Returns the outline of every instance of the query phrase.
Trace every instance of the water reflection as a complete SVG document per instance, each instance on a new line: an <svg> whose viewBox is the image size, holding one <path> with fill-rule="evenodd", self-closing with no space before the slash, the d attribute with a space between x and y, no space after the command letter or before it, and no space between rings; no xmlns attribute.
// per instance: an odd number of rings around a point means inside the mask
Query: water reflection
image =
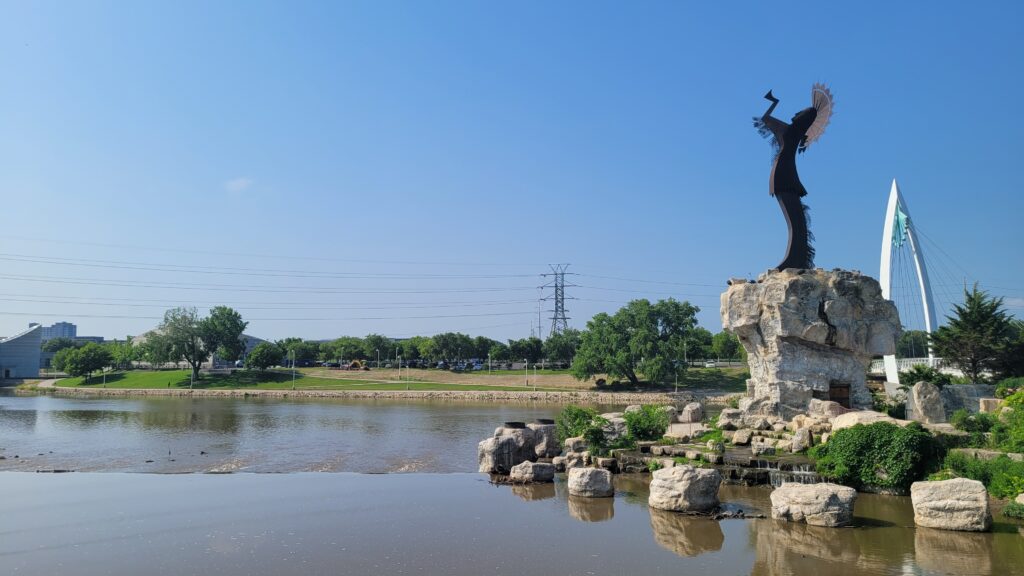
<svg viewBox="0 0 1024 576"><path fill-rule="evenodd" d="M708 552L719 551L723 546L725 538L719 522L706 518L693 517L662 510L650 509L650 521L655 541L664 548L684 557L693 557Z"/></svg>
<svg viewBox="0 0 1024 576"><path fill-rule="evenodd" d="M541 484L511 485L511 492L523 500L528 501L532 501L545 500L555 498L556 492L554 483L545 483Z"/></svg>
<svg viewBox="0 0 1024 576"><path fill-rule="evenodd" d="M992 536L987 534L945 531L926 528L917 528L915 532L914 545L916 562L921 568L939 573L988 575L992 573Z"/></svg>
<svg viewBox="0 0 1024 576"><path fill-rule="evenodd" d="M601 522L611 520L614 516L614 498L591 498L569 495L568 498L568 510L571 517L583 522Z"/></svg>

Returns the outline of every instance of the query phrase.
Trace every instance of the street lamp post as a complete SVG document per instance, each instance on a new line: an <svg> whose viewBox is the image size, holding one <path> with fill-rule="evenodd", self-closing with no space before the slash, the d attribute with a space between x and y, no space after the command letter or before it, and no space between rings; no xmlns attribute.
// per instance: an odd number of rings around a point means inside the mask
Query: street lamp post
<svg viewBox="0 0 1024 576"><path fill-rule="evenodd" d="M488 353L488 374L490 377L491 373L491 355L492 354Z"/></svg>
<svg viewBox="0 0 1024 576"><path fill-rule="evenodd" d="M380 352L379 347L377 350L376 348L377 360L377 369L380 369Z"/></svg>
<svg viewBox="0 0 1024 576"><path fill-rule="evenodd" d="M294 348L288 352L291 360L292 368L292 390L295 390L296 368L295 359L296 357Z"/></svg>
<svg viewBox="0 0 1024 576"><path fill-rule="evenodd" d="M525 386L528 387L529 385L529 366L528 359L524 358L525 366Z"/></svg>

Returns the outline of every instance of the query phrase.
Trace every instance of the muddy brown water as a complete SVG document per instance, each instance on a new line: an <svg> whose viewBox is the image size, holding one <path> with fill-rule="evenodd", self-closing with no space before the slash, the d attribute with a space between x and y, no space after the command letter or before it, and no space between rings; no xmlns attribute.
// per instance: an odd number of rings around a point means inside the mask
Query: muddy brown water
<svg viewBox="0 0 1024 576"><path fill-rule="evenodd" d="M854 528L829 529L769 520L710 520L651 510L646 506L648 475L617 475L614 499L587 499L568 496L564 480L542 486L494 486L482 475L464 472L475 467L475 443L502 421L549 417L557 407L505 407L490 405L349 402L269 403L242 401L90 400L0 397L0 444L5 472L0 472L0 574L107 574L338 575L353 574L569 574L829 574L1024 574L1024 538L1018 525L998 516L994 533L973 534L914 529L910 499L866 494L858 496ZM138 474L111 471L148 471L136 461L170 443L173 456L196 452L197 456L160 463L160 471L202 471L209 465L197 454L203 447L218 448L217 462L239 460L238 470L294 472L285 474ZM726 508L768 513L770 488L723 486L720 495ZM74 463L105 473L26 474L44 460L53 464ZM364 472L407 470L400 460L419 454L421 470L403 474L311 473L300 470L327 468ZM29 455L12 466L12 450Z"/></svg>

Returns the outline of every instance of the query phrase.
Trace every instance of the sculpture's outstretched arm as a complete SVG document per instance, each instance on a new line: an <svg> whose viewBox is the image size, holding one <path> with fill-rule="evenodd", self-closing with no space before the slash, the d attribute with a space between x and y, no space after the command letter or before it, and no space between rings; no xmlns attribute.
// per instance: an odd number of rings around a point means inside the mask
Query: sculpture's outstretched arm
<svg viewBox="0 0 1024 576"><path fill-rule="evenodd" d="M781 142L785 130L788 126L787 123L772 116L771 115L780 100L773 96L772 92L770 89L764 97L772 103L760 119L763 125L771 131L775 137L777 141Z"/></svg>

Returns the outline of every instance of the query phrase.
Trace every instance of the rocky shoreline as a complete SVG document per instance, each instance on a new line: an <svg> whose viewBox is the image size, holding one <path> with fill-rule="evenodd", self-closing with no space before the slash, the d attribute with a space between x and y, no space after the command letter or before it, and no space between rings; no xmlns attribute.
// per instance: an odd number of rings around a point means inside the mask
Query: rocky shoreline
<svg viewBox="0 0 1024 576"><path fill-rule="evenodd" d="M295 399L363 399L499 402L567 404L589 404L608 405L677 402L690 400L693 395L688 393L593 392L589 391L545 392L521 391L440 391L340 390L287 390L201 389L161 389L69 388L55 387L46 391L56 395L70 397L147 397L154 396L179 397L240 398Z"/></svg>

